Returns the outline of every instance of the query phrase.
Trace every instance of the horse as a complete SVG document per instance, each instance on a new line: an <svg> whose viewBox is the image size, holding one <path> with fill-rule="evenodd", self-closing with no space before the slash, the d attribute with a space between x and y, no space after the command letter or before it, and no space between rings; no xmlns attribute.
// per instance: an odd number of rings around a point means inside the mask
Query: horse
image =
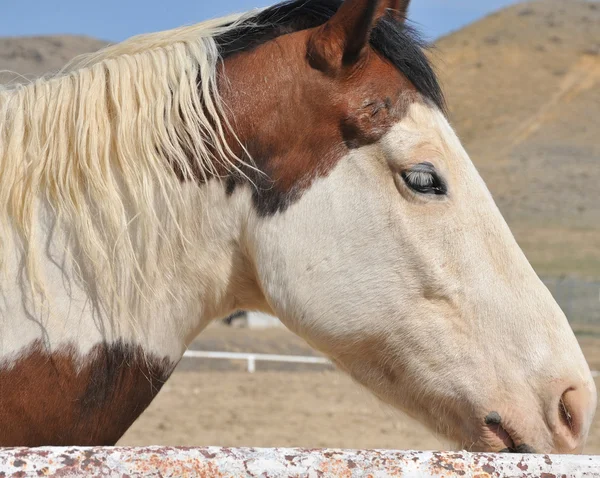
<svg viewBox="0 0 600 478"><path fill-rule="evenodd" d="M163 32L135 37L74 61L59 73L0 90L0 446L113 445L155 397L194 338L211 322L239 310L258 310L278 316L284 324L385 403L401 410L470 451L579 453L584 446L597 403L592 375L567 319L521 251L486 186L449 123L445 99L423 42L408 20L408 0L291 0L274 6Z"/></svg>

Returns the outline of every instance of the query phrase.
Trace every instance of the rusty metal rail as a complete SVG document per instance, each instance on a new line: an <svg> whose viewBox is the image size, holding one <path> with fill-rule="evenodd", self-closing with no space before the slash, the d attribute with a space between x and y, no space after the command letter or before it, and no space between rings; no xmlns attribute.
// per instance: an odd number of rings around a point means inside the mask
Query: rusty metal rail
<svg viewBox="0 0 600 478"><path fill-rule="evenodd" d="M52 476L71 477L204 477L208 478L229 477L332 477L447 477L454 476L483 478L488 477L600 477L600 457L584 456L485 454L473 454L465 452L411 452L367 450L340 450L233 448L221 448L215 447L195 448L150 447L140 448L20 448L0 449L0 478Z"/></svg>

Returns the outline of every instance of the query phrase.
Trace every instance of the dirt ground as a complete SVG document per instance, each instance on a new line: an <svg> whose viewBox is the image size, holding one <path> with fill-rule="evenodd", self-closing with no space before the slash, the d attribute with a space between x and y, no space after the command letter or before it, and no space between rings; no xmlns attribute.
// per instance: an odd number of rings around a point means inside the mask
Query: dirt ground
<svg viewBox="0 0 600 478"><path fill-rule="evenodd" d="M150 407L119 442L123 445L165 445L196 446L207 445L230 446L265 446L420 449L454 449L453 445L434 435L417 423L378 401L340 372L322 367L292 370L279 364L260 364L256 374L244 372L244 364L222 361L184 360ZM283 329L256 331L216 327L206 331L194 346L206 350L221 350L300 354L314 354L300 339ZM600 371L600 338L583 337L580 341L591 367ZM593 426L585 453L600 454L600 417Z"/></svg>

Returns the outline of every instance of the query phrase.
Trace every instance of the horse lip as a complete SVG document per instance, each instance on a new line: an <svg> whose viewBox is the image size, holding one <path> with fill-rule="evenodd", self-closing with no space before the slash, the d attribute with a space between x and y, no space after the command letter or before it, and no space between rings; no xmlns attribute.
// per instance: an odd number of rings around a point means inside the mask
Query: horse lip
<svg viewBox="0 0 600 478"><path fill-rule="evenodd" d="M503 444L506 447L499 452L513 451L516 447L515 443L510 433L503 427L501 423L489 423L485 425L491 431L493 436L498 439L498 442Z"/></svg>
<svg viewBox="0 0 600 478"><path fill-rule="evenodd" d="M500 442L506 446L497 453L508 453L531 454L537 453L535 449L526 443L517 443L511 434L499 423L486 423L487 428L491 431L494 436L498 438Z"/></svg>

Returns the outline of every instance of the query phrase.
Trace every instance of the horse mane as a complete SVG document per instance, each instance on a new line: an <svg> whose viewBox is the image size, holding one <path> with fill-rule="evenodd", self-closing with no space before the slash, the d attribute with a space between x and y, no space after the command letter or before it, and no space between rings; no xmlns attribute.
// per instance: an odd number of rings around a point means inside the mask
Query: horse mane
<svg viewBox="0 0 600 478"><path fill-rule="evenodd" d="M7 257L16 246L24 252L23 266L33 295L48 301L39 255L49 253L33 240L51 232L40 218L40 206L50 208L56 217L55 231L63 227L69 237L68 249L79 258L76 274L90 288L110 291L113 298L126 298L127 303L103 305L110 315L137 314L153 288L161 286L159 277L181 263L194 228L190 210L189 177L205 182L239 166L240 162L225 140L228 122L217 88L218 63L221 59L215 38L247 17L237 15L164 32L139 36L89 55L79 57L56 75L43 77L28 84L0 87L0 253L0 268L5 269Z"/></svg>
<svg viewBox="0 0 600 478"><path fill-rule="evenodd" d="M39 254L32 242L41 233L48 233L39 216L40 205L48 206L56 216L56 226L68 229L71 253L81 258L76 275L94 290L108 290L118 303L104 304L112 314L138 316L155 287L170 288L160 276L177 273L175 268L186 262L185 252L199 220L190 213L190 194L184 185L201 183L245 166L226 142L226 132L233 133L217 87L218 66L223 59L255 47L278 36L323 24L337 11L342 0L296 0L241 15L235 15L159 33L141 35L75 60L56 75L44 77L25 85L0 86L0 231L0 269L12 248L20 247L25 256L24 266L33 291L44 297L44 281L39 266ZM387 18L380 21L372 34L371 45L401 70L424 96L443 109L441 89L422 49L423 44L411 28Z"/></svg>

